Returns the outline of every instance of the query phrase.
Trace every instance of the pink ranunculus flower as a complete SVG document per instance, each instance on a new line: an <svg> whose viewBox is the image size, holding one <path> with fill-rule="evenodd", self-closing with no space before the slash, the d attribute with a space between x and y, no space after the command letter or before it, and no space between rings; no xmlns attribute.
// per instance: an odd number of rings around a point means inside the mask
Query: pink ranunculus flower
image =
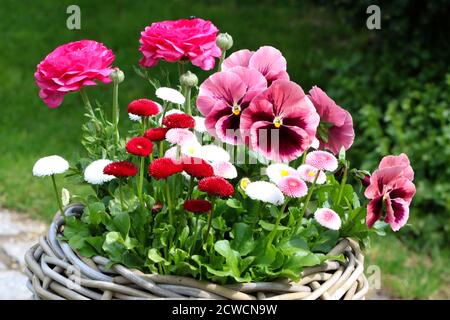
<svg viewBox="0 0 450 320"><path fill-rule="evenodd" d="M58 47L48 55L37 65L37 69L34 75L36 79L37 84L40 89L39 95L49 108L56 108L61 104L66 93L80 90L83 86L95 85L97 80L104 83L110 83L109 75L114 70L111 66L115 58L113 52L102 44L92 40L82 40L62 45Z"/></svg>
<svg viewBox="0 0 450 320"><path fill-rule="evenodd" d="M262 74L255 70L243 67L236 67L216 73L212 75L201 84L197 101L197 107L201 113L205 116L205 126L209 133L227 143L234 144L243 144L241 135L239 131L240 125L241 114L248 106L253 98L267 88L267 84L266 80Z"/></svg>
<svg viewBox="0 0 450 320"><path fill-rule="evenodd" d="M238 66L246 67L257 70L266 78L269 85L274 81L280 79L290 80L287 71L286 73L287 64L286 60L278 49L270 46L264 46L259 48L256 52L251 51L247 49L236 51L223 61L222 65L222 69L225 70Z"/></svg>
<svg viewBox="0 0 450 320"><path fill-rule="evenodd" d="M215 58L220 57L221 51L216 44L216 37L219 30L212 22L198 18L190 19L171 20L153 23L145 28L141 33L140 44L140 50L144 56L139 63L145 67L152 67L156 65L160 59L171 62L179 61L183 59L190 60L192 64L199 67L204 70L209 70L213 68L215 64Z"/></svg>
<svg viewBox="0 0 450 320"><path fill-rule="evenodd" d="M279 162L288 162L295 159L308 149L314 139L319 121L319 116L315 110L313 105L300 86L293 82L288 80L275 80L270 87L253 99L248 108L243 111L241 118L241 128L242 135L246 137L246 143L254 150L264 155L267 159Z"/></svg>
<svg viewBox="0 0 450 320"><path fill-rule="evenodd" d="M338 154L342 146L347 150L353 143L355 137L352 118L349 112L336 104L323 90L316 86L314 86L309 92L309 97L320 117L321 122L318 131L318 138L320 142L320 148L324 148L330 150L333 154Z"/></svg>
<svg viewBox="0 0 450 320"><path fill-rule="evenodd" d="M369 228L378 220L382 218L384 206L386 210L385 222L390 224L392 230L397 231L406 224L409 217L409 206L416 191L413 181L414 173L408 158L404 153L398 156L387 156L383 158L377 170L373 172L370 178L370 184L365 191L365 197L371 200L367 207L367 211L366 222Z"/></svg>

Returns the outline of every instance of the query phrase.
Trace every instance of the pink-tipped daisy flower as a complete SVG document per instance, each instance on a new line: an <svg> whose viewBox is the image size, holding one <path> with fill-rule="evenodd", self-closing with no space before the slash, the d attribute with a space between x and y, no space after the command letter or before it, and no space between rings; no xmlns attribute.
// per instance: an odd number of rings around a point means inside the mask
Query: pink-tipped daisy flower
<svg viewBox="0 0 450 320"><path fill-rule="evenodd" d="M326 228L333 230L339 230L341 226L341 220L338 214L334 211L328 208L320 208L319 210L318 208L314 214L314 217L319 224Z"/></svg>
<svg viewBox="0 0 450 320"><path fill-rule="evenodd" d="M172 128L167 131L165 138L169 143L178 145L183 146L184 144L197 142L197 140L195 136L192 132L187 129L181 128Z"/></svg>
<svg viewBox="0 0 450 320"><path fill-rule="evenodd" d="M299 178L295 176L288 176L283 178L279 181L277 185L283 193L284 194L289 197L294 198L298 198L302 197L306 195L308 191L308 189L305 182Z"/></svg>
<svg viewBox="0 0 450 320"><path fill-rule="evenodd" d="M316 168L308 164L303 164L297 168L297 170L301 179L308 182L313 183L318 172L320 172L317 178L316 183L317 184L324 184L326 181L326 176L324 172L320 171Z"/></svg>
<svg viewBox="0 0 450 320"><path fill-rule="evenodd" d="M253 151L257 151L268 159L279 162L288 162L294 160L309 148L316 134L316 130L320 119L311 102L305 94L300 86L293 82L286 80L276 80L270 87L253 99L248 108L243 111L241 118L241 131L242 135L249 138L246 142Z"/></svg>
<svg viewBox="0 0 450 320"><path fill-rule="evenodd" d="M266 79L258 71L242 67L236 67L228 70L216 73L212 75L201 84L197 101L197 107L203 116L205 116L205 126L209 133L218 138L224 142L232 144L242 144L243 142L239 131L240 125L241 114L248 106L254 97L266 89L267 85Z"/></svg>
<svg viewBox="0 0 450 320"><path fill-rule="evenodd" d="M305 163L311 165L320 170L328 171L332 172L336 170L338 166L338 162L335 156L332 154L328 152L324 151L314 151L307 154Z"/></svg>
<svg viewBox="0 0 450 320"><path fill-rule="evenodd" d="M260 47L255 53L247 49L236 51L223 61L222 68L225 70L238 66L247 67L259 71L266 79L269 85L274 81L280 79L289 80L289 76L286 71L287 63L281 52L276 48L269 46Z"/></svg>
<svg viewBox="0 0 450 320"><path fill-rule="evenodd" d="M233 179L237 177L237 171L235 166L231 163L227 161L216 161L218 162L214 162L210 165L212 165L214 171L214 175L222 177L226 179Z"/></svg>

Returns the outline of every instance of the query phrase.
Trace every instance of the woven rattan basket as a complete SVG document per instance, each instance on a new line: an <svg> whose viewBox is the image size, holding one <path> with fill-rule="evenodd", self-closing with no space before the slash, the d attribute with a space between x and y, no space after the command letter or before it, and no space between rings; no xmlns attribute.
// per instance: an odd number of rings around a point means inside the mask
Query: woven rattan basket
<svg viewBox="0 0 450 320"><path fill-rule="evenodd" d="M59 300L64 299L76 300L145 299L191 299L272 300L296 300L333 299L356 300L363 299L368 290L368 282L364 275L364 258L358 245L353 239L342 239L328 254L337 255L341 253L345 255L345 262L329 261L322 265L305 269L299 282L294 283L286 280L271 282L230 284L223 286L186 277L152 274L145 274L137 270L129 269L121 265L115 265L106 271L105 266L109 261L100 255L88 260L74 252L66 242L57 238L65 219L57 214L46 236L42 236L37 244L30 248L25 257L29 288L33 293L35 299ZM80 215L84 207L78 205L71 205L65 211L66 216Z"/></svg>

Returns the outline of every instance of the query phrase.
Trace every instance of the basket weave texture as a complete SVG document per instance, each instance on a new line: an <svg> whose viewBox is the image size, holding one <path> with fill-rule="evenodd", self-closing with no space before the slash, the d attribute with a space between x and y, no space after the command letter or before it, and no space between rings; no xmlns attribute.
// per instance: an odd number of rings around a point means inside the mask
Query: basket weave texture
<svg viewBox="0 0 450 320"><path fill-rule="evenodd" d="M37 244L29 249L25 257L26 267L25 271L29 279L28 287L33 293L35 299L58 300L66 299L73 300L100 300L121 299L125 300L146 299L210 299L251 300L314 300L318 299L333 300L358 300L363 299L369 288L367 279L364 275L364 257L357 242L347 238L343 239L327 254L332 255L344 254L345 262L334 261L330 260L321 265L304 269L300 281L294 283L285 279L272 282L244 283L225 285L220 285L187 277L152 274L145 274L138 270L130 269L122 265L115 265L106 271L105 265L110 261L106 258L97 255L91 259L82 257L72 250L68 243L57 238L65 221L58 213L49 229L47 236L41 236ZM65 211L66 216L80 215L84 207L78 205L71 205Z"/></svg>

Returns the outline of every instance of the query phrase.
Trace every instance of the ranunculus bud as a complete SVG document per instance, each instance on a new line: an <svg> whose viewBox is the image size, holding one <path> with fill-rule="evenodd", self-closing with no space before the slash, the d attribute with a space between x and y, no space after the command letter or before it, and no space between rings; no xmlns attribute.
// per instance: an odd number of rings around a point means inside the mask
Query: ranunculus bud
<svg viewBox="0 0 450 320"><path fill-rule="evenodd" d="M216 41L216 43L219 48L223 51L229 50L233 45L233 38L227 33L221 33L217 36Z"/></svg>
<svg viewBox="0 0 450 320"><path fill-rule="evenodd" d="M124 74L120 69L116 68L110 73L109 77L113 82L114 83L120 83L124 81Z"/></svg>
<svg viewBox="0 0 450 320"><path fill-rule="evenodd" d="M197 85L198 83L198 77L193 73L189 71L187 71L187 72L181 75L179 80L181 85L184 87L193 87Z"/></svg>

